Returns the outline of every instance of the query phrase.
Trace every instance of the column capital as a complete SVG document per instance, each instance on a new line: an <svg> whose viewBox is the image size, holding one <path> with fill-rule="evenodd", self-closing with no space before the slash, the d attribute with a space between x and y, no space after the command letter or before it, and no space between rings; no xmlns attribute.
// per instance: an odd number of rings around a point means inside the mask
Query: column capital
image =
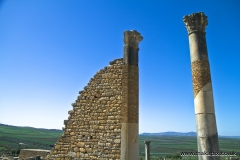
<svg viewBox="0 0 240 160"><path fill-rule="evenodd" d="M143 142L147 145L149 145L151 141L145 141Z"/></svg>
<svg viewBox="0 0 240 160"><path fill-rule="evenodd" d="M139 42L144 38L140 35L140 33L135 30L130 30L132 31L126 30L128 31L124 31L124 41L125 45L134 47L138 48L138 46Z"/></svg>
<svg viewBox="0 0 240 160"><path fill-rule="evenodd" d="M199 32L203 32L205 33L206 26L208 25L207 15L206 17L203 12L198 12L200 13L194 13L190 15L184 16L183 19L185 25L187 29L189 35L194 32L201 31Z"/></svg>

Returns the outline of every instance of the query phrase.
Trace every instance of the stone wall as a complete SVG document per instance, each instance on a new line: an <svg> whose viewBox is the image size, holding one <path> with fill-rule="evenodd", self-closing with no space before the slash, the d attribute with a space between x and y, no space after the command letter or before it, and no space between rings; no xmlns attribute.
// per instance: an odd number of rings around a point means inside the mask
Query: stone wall
<svg viewBox="0 0 240 160"><path fill-rule="evenodd" d="M122 95L122 75L123 59L117 59L112 61L108 67L106 67L95 74L94 78L91 78L88 86L84 87L84 90L79 92L76 102L72 104L74 110L70 110L68 120L64 120L65 128L63 134L56 143L47 159L61 160L80 159L99 159L101 160L120 159L121 139L121 117Z"/></svg>
<svg viewBox="0 0 240 160"><path fill-rule="evenodd" d="M33 157L35 160L35 157L39 156L43 158L44 159L50 152L50 150L33 149L32 149L21 149L20 152L19 156L19 160L31 159L29 158Z"/></svg>

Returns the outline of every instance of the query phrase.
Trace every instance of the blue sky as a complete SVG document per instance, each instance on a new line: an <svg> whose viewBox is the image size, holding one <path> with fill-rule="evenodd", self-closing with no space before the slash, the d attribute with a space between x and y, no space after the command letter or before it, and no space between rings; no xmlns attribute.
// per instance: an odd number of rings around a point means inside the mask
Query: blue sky
<svg viewBox="0 0 240 160"><path fill-rule="evenodd" d="M139 59L140 81L139 132L155 132L176 131L183 132L196 131L194 109L191 70L189 46L187 31L183 22L183 16L202 11L208 16L208 25L206 31L206 35L211 72L217 125L219 135L240 136L239 124L240 120L240 47L239 43L240 29L240 0L232 0L195 1L189 0L180 1L176 0L162 1L163 0L149 1L104 0L73 0L69 1L63 0L29 0L19 1L9 0L0 2L0 111L0 123L12 125L60 129L64 126L62 121L68 118L68 110L72 109L71 103L75 102L79 91L83 89L96 72L108 65L111 60L123 57L123 31L133 29L139 31L144 38L140 44Z"/></svg>

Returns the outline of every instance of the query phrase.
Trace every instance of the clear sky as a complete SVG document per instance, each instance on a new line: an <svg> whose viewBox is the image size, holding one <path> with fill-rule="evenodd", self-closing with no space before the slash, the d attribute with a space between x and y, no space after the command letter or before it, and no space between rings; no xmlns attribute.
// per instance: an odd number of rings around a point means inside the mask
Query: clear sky
<svg viewBox="0 0 240 160"><path fill-rule="evenodd" d="M123 57L123 31L136 29L144 38L140 44L139 57L140 81L139 132L157 132L174 131L183 132L196 131L194 109L191 69L189 45L187 31L183 22L183 16L202 11L208 16L208 23L206 34L212 81L217 125L219 135L234 136L240 136L240 4L240 0L203 0L199 1L187 0L182 1L176 0L135 1L119 0L34 0L25 0L19 1L9 0L0 2L0 123L21 126L30 126L40 128L62 129L63 121L68 118L68 110L72 109L71 105L77 98L78 92L84 88L97 71L109 65L110 61Z"/></svg>

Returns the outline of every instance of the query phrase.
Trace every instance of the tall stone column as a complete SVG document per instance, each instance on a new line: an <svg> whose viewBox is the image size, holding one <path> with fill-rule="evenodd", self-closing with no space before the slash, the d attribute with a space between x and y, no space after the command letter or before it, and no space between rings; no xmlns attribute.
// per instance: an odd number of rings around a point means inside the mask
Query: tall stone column
<svg viewBox="0 0 240 160"><path fill-rule="evenodd" d="M138 59L138 50L139 52L138 43L144 38L137 31L133 30L134 31L124 31L124 44L125 42L124 51L124 56L123 60L124 64L123 66L122 89L123 89L122 96L122 106L121 110L122 116L121 125L122 123L121 134L121 160L138 160L139 154L138 136L139 132L139 124L138 120L139 110L139 82Z"/></svg>
<svg viewBox="0 0 240 160"><path fill-rule="evenodd" d="M145 160L150 160L150 142L152 141L147 141L143 142L145 143Z"/></svg>
<svg viewBox="0 0 240 160"><path fill-rule="evenodd" d="M219 152L218 134L217 131L216 120L214 106L212 87L209 62L205 35L206 34L205 30L208 23L207 18L201 11L200 13L194 13L190 15L184 17L183 20L187 29L188 33L190 49L191 60L192 76L193 87L194 93L194 101L196 121L197 134L198 146L198 152ZM218 156L199 156L199 160L218 160L221 158Z"/></svg>

